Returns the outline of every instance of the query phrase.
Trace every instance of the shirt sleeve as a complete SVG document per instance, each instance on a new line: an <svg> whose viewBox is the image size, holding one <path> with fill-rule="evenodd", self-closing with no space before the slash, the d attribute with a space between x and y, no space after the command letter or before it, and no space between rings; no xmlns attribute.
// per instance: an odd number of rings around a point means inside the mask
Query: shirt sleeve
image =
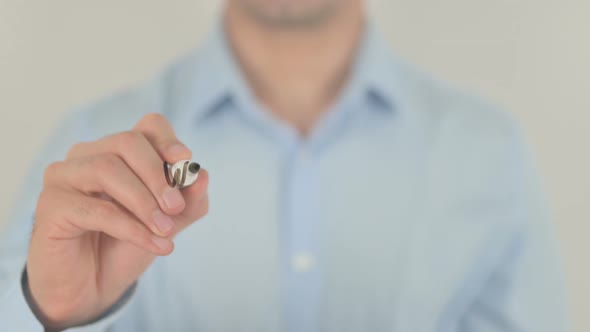
<svg viewBox="0 0 590 332"><path fill-rule="evenodd" d="M0 331L44 331L43 327L29 306L22 287L21 274L25 265L37 200L42 188L43 172L47 165L55 161L63 159L72 145L88 138L88 126L86 122L85 112L78 111L67 117L49 139L24 179L21 192L7 221L0 224L5 226L0 229ZM135 287L131 287L118 303L96 321L86 325L66 330L71 332L88 331L103 331L117 319L132 297Z"/></svg>
<svg viewBox="0 0 590 332"><path fill-rule="evenodd" d="M43 325L39 322L27 300L26 289L28 286L26 280L26 271L23 271L23 277L14 281L0 302L0 322L4 322L0 326L7 324L4 327L11 331L33 332L37 331L41 332L45 331ZM107 330L118 318L124 311L131 301L135 293L136 285L136 283L122 295L121 299L108 310L95 320L86 324L64 330L67 332L102 332Z"/></svg>
<svg viewBox="0 0 590 332"><path fill-rule="evenodd" d="M29 306L24 294L19 278L14 278L8 288L0 299L0 330L12 331L35 332L44 332L44 329L40 322L39 322Z"/></svg>

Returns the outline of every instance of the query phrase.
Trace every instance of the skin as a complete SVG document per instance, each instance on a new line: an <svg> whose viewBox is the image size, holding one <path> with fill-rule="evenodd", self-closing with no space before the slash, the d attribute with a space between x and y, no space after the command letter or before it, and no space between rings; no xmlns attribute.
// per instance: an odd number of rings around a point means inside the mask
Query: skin
<svg viewBox="0 0 590 332"><path fill-rule="evenodd" d="M81 143L72 147L64 161L54 163L45 170L43 189L38 201L34 229L30 242L27 266L30 300L37 316L49 330L59 330L91 320L114 304L121 296L141 275L158 256L171 254L174 247L172 240L176 234L208 212L208 173L201 168L197 183L181 191L169 187L162 173L163 160L170 162L191 158L191 152L178 141L171 126L162 115L151 114L144 117L132 130L112 135L91 143Z"/></svg>
<svg viewBox="0 0 590 332"><path fill-rule="evenodd" d="M229 4L238 6L251 18L266 26L272 26L276 29L284 29L299 28L303 27L307 28L325 23L330 17L335 15L345 1L339 0L300 0L296 1L282 0L232 0Z"/></svg>
<svg viewBox="0 0 590 332"><path fill-rule="evenodd" d="M33 311L48 331L61 330L91 321L111 307L147 269L156 257L170 254L174 249L173 239L179 232L208 213L208 172L202 168L197 183L180 191L169 187L162 173L162 163L192 158L192 153L177 139L171 124L161 115L149 114L128 131L108 136L93 142L81 143L72 147L65 160L51 164L45 171L43 190L39 196L33 233L31 237L27 262L28 287L25 291ZM229 40L243 72L259 101L271 112L305 136L337 96L346 81L362 30L364 17L362 0L228 0L224 15Z"/></svg>
<svg viewBox="0 0 590 332"><path fill-rule="evenodd" d="M226 29L234 55L237 59L244 75L260 104L277 117L298 130L302 136L307 136L324 112L331 106L347 81L364 25L364 0L229 0L225 12Z"/></svg>

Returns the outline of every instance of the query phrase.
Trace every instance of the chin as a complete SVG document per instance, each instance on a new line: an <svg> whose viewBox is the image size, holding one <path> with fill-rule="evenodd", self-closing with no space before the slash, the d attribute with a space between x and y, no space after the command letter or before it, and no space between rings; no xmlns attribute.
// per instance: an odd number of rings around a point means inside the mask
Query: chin
<svg viewBox="0 0 590 332"><path fill-rule="evenodd" d="M307 25L320 22L331 15L341 4L347 2L347 0L229 0L229 2L234 3L246 11L257 20L268 24L288 26Z"/></svg>

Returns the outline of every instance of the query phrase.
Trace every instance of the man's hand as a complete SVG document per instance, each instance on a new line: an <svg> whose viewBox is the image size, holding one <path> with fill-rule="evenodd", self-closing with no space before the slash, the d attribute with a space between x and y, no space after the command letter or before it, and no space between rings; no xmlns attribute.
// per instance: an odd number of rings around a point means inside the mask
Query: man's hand
<svg viewBox="0 0 590 332"><path fill-rule="evenodd" d="M208 212L208 174L204 169L200 169L198 181L181 192L168 186L162 168L164 160L170 163L184 159L191 159L191 152L177 139L169 122L161 115L151 114L144 117L133 130L106 137L94 142L77 144L71 149L65 161L53 163L45 171L44 186L37 205L35 223L28 254L27 267L29 290L37 314L47 328L60 329L86 322L97 317L116 302L121 296L141 275L158 255L169 255L173 250L173 236Z"/></svg>

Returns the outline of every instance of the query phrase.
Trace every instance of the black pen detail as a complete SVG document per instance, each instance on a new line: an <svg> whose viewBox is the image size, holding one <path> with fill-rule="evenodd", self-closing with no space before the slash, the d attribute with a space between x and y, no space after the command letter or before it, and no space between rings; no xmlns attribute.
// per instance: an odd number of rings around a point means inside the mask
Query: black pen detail
<svg viewBox="0 0 590 332"><path fill-rule="evenodd" d="M180 162L176 164L171 165L166 162L163 163L163 166L166 180L169 186L173 188L182 188L192 184L196 180L196 176L200 170L200 166L198 163L189 161L183 161L182 167L183 168L179 167Z"/></svg>

